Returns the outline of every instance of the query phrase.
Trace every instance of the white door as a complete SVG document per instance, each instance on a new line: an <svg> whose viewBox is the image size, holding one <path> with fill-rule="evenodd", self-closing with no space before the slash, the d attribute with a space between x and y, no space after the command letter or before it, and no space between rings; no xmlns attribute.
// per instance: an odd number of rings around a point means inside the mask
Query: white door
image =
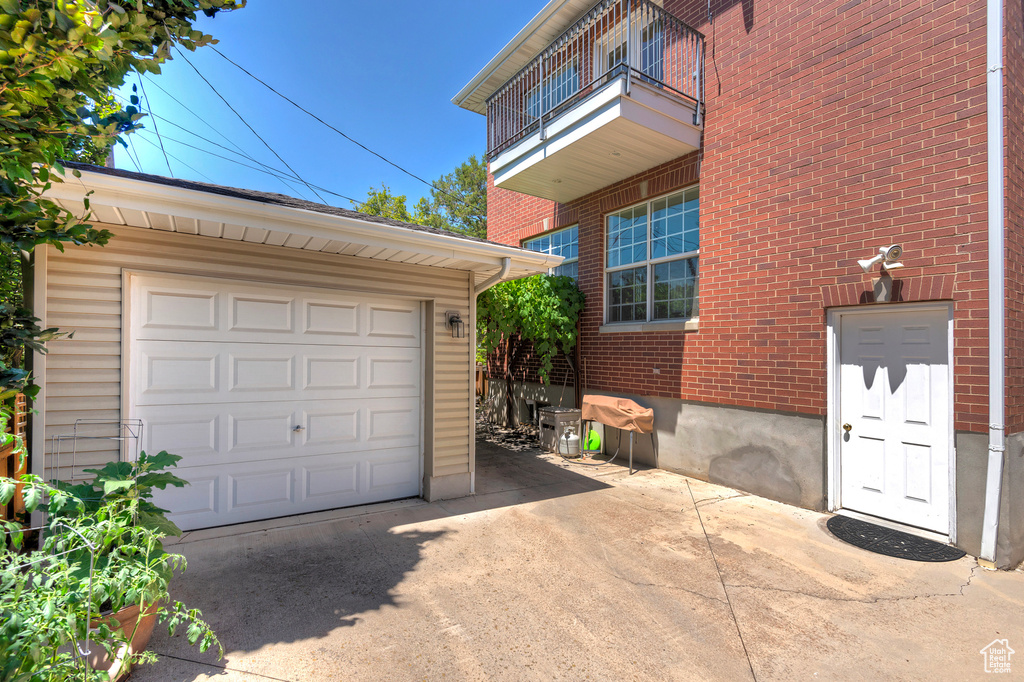
<svg viewBox="0 0 1024 682"><path fill-rule="evenodd" d="M172 512L171 519L183 529L194 529L419 495L420 491L421 304L351 293L202 278L138 274L131 277L130 416L144 420L144 450L151 452L165 450L183 457L175 473L192 485L160 494L155 502Z"/></svg>
<svg viewBox="0 0 1024 682"><path fill-rule="evenodd" d="M886 311L842 314L840 318L840 380L839 391L841 507L945 534L950 530L950 434L948 308L901 310L897 307Z"/></svg>

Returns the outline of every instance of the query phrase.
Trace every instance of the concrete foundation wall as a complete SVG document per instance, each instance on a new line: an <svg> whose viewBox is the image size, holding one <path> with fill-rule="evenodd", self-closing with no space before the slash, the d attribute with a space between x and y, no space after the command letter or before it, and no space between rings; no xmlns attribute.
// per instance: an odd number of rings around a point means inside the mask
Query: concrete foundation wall
<svg viewBox="0 0 1024 682"><path fill-rule="evenodd" d="M634 461L735 488L771 499L815 510L826 509L824 418L688 402L677 399L606 393L631 399L643 406L655 409L655 432L653 440L649 435L636 435L634 442ZM517 403L524 419L526 413L525 398L543 400L558 406L562 387L547 387L537 384L516 384ZM629 434L606 429L604 439L605 452L614 453L618 447L621 457L629 456ZM504 381L491 381L489 411L504 415ZM566 392L561 406L573 407L570 387Z"/></svg>
<svg viewBox="0 0 1024 682"><path fill-rule="evenodd" d="M654 454L650 436L638 435L634 442L634 459L660 468L731 487L771 499L815 510L825 510L825 449L824 422L822 418L689 402L668 398L655 398L615 393L653 409L655 414ZM606 447L615 447L616 434L613 429L605 437ZM628 436L623 433L622 454L628 453Z"/></svg>
<svg viewBox="0 0 1024 682"><path fill-rule="evenodd" d="M988 438L986 434L972 433L956 433L957 546L976 556L980 553L988 457ZM996 563L999 568L1012 568L1024 561L1024 433L1017 433L1007 438L1003 475L1001 506L997 544Z"/></svg>

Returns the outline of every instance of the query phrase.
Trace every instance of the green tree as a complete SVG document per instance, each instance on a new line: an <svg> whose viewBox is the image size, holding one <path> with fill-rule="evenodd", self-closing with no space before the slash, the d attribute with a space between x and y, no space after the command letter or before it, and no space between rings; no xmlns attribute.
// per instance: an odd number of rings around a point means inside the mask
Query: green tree
<svg viewBox="0 0 1024 682"><path fill-rule="evenodd" d="M483 292L477 299L477 322L478 342L487 355L497 352L502 362L502 372L506 387L506 425L515 425L514 372L523 352L531 347L540 361L538 373L545 383L549 382L554 358L562 352L571 363L571 354L576 345L578 321L586 299L573 278L565 276L536 275L532 277L503 282Z"/></svg>
<svg viewBox="0 0 1024 682"><path fill-rule="evenodd" d="M414 222L413 218L409 212L406 203L406 195L393 195L389 187L382 183L381 189L377 189L371 186L366 201L361 203L353 202L354 210L371 215L379 216L410 223Z"/></svg>
<svg viewBox="0 0 1024 682"><path fill-rule="evenodd" d="M246 0L0 0L0 251L6 254L28 252L40 244L50 244L63 251L64 244L104 245L111 236L108 231L92 227L44 196L51 183L63 181L62 158L91 158L123 135L137 128L141 114L136 96L124 110L111 104L112 91L123 84L128 73L158 73L174 45L193 50L214 40L191 26L201 11L210 17L220 11L243 7ZM1 376L11 376L9 366L0 365ZM2 383L0 393L18 387Z"/></svg>
<svg viewBox="0 0 1024 682"><path fill-rule="evenodd" d="M487 167L472 154L467 161L461 164L451 173L442 176L433 183L429 200L425 197L421 198L416 206L416 214L418 221L425 225L486 239L487 207Z"/></svg>
<svg viewBox="0 0 1024 682"><path fill-rule="evenodd" d="M408 207L406 195L394 195L383 182L380 190L370 187L366 201L352 203L355 210L372 215L376 215L476 237L486 238L486 200L487 178L486 166L477 160L476 156L470 156L468 160L459 166L451 173L442 176L433 183L429 198L421 197L411 212Z"/></svg>

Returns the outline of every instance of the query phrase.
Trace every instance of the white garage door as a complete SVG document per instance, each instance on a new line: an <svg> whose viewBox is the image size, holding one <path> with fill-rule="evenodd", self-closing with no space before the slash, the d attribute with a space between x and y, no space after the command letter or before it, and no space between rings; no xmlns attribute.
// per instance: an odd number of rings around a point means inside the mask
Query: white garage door
<svg viewBox="0 0 1024 682"><path fill-rule="evenodd" d="M144 447L149 453L164 450L183 456L176 473L192 485L160 494L155 502L172 511L172 520L186 530L420 495L421 449L421 318L419 302L376 298L354 293L176 276L132 275L130 416L145 420Z"/></svg>

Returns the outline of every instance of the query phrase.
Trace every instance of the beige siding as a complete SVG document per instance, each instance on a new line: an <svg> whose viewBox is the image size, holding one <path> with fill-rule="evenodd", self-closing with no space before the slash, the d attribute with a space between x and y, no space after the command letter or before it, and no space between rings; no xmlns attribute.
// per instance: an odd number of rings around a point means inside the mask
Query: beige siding
<svg viewBox="0 0 1024 682"><path fill-rule="evenodd" d="M428 392L424 399L433 403L434 423L424 429L433 442L423 444L433 457L426 462L426 473L429 477L470 472L470 406L469 338L453 339L444 325L444 311L457 309L468 320L470 273L460 271L407 265L212 238L104 225L116 235L106 247L68 247L63 254L51 249L47 260L45 325L75 332L73 338L51 342L45 377L47 454L52 436L71 434L76 419L119 419L121 407L121 291L123 270L152 271L224 277L254 281L360 291L434 301L433 350L434 358L424 366L434 373L433 398ZM75 471L117 458L117 448L108 441L79 442ZM70 457L61 456L61 469L71 467Z"/></svg>

